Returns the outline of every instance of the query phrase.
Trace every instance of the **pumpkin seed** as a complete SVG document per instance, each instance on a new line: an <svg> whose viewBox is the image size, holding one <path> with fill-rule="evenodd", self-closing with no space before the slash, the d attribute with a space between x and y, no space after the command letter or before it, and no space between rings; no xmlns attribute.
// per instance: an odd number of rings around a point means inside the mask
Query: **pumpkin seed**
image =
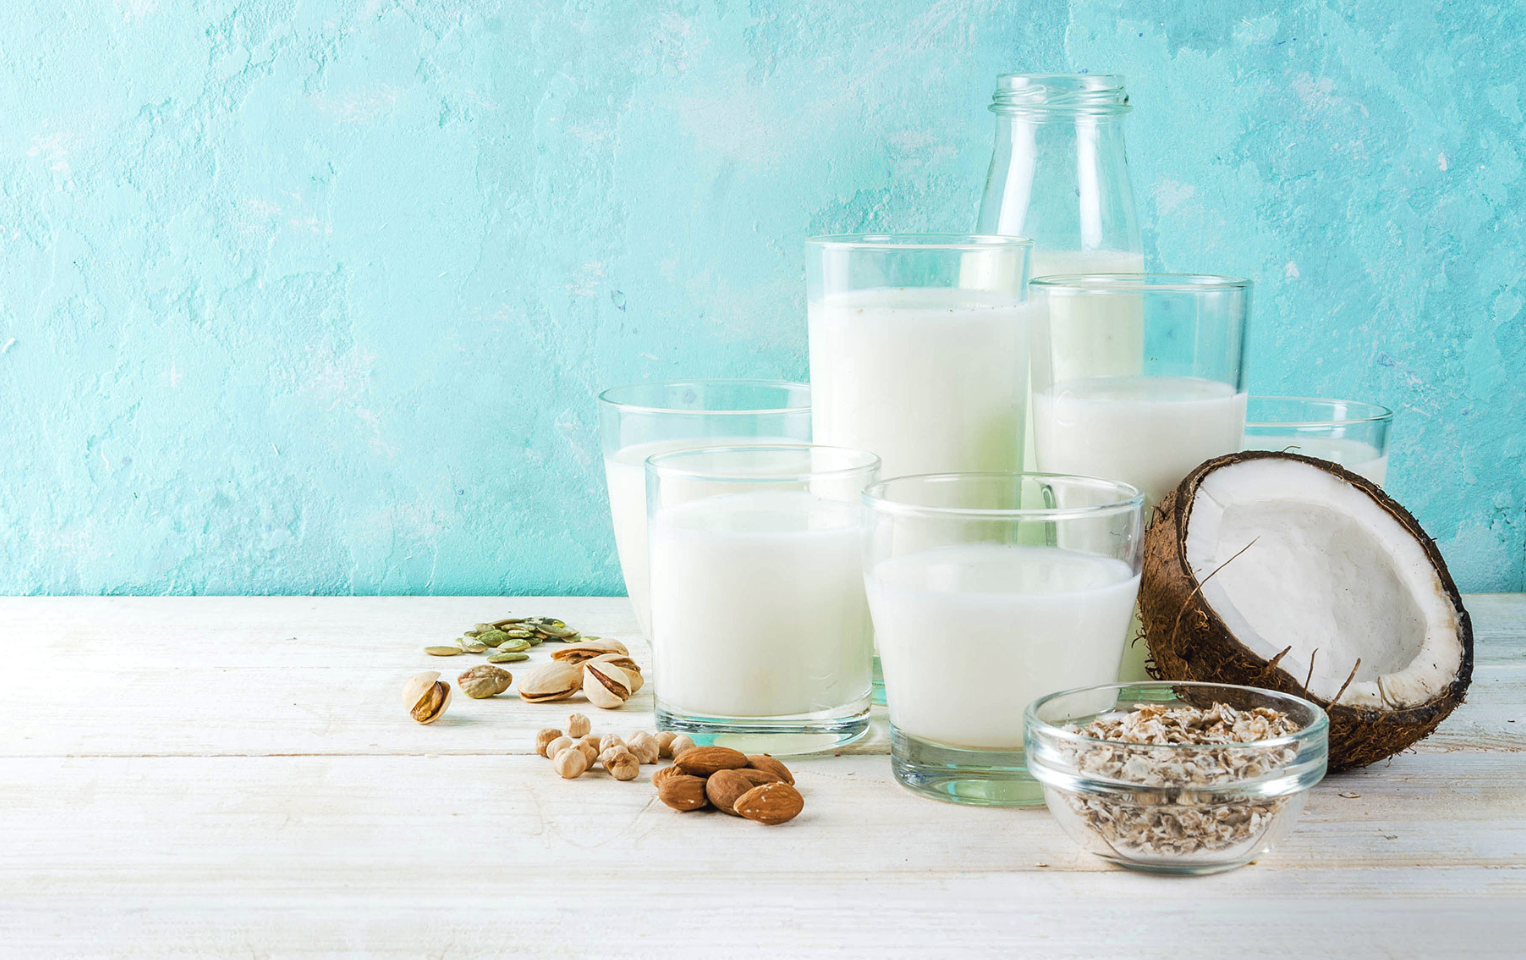
<svg viewBox="0 0 1526 960"><path fill-rule="evenodd" d="M423 649L425 653L434 656L452 656L459 655L465 652L460 646L427 646Z"/></svg>
<svg viewBox="0 0 1526 960"><path fill-rule="evenodd" d="M515 651L506 651L500 650L500 651L490 655L487 659L489 663L500 663L524 661L529 659L529 654Z"/></svg>

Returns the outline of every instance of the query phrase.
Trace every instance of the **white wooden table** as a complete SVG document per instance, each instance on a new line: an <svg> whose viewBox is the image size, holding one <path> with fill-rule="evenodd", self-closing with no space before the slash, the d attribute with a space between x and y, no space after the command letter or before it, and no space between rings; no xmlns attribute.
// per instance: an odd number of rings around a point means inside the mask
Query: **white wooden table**
<svg viewBox="0 0 1526 960"><path fill-rule="evenodd" d="M1314 792L1296 832L1262 862L1213 878L1171 879L1129 874L1079 852L1043 810L980 810L928 801L894 784L881 717L871 738L838 756L792 763L808 806L795 822L771 829L718 814L676 814L657 802L650 784L595 777L562 782L531 749L535 729L560 725L571 705L456 697L445 720L426 728L409 720L399 702L402 680L426 668L453 676L480 657L427 658L420 647L448 640L473 622L517 613L558 615L589 633L619 637L648 663L625 599L365 598L0 599L5 694L0 725L0 957L325 957L470 958L496 956L749 957L1018 955L1047 958L1134 956L1520 957L1526 954L1526 595L1468 597L1477 630L1477 671L1468 703L1417 749L1370 769L1326 779ZM580 708L606 733L651 726L649 689L616 713Z"/></svg>

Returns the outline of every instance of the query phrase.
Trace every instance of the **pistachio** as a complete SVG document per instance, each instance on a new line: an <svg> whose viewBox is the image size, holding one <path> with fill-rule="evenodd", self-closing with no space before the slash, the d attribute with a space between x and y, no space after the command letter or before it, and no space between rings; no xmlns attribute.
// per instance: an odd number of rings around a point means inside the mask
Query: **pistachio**
<svg viewBox="0 0 1526 960"><path fill-rule="evenodd" d="M463 693L474 699L482 699L494 696L508 689L512 682L512 676L509 672L488 664L479 664L460 674L457 681Z"/></svg>
<svg viewBox="0 0 1526 960"><path fill-rule="evenodd" d="M552 740L547 746L544 755L549 758L553 759L563 751L570 748L573 744L573 739L563 735Z"/></svg>
<svg viewBox="0 0 1526 960"><path fill-rule="evenodd" d="M578 713L574 713L568 719L568 734L574 737L583 737L588 735L591 729L591 722L587 716Z"/></svg>
<svg viewBox="0 0 1526 960"><path fill-rule="evenodd" d="M535 745L536 753L543 757L548 757L548 748L550 744L563 736L562 731L552 728L546 728L541 730L537 733Z"/></svg>
<svg viewBox="0 0 1526 960"><path fill-rule="evenodd" d="M589 763L587 758L583 751L577 749L569 748L563 750L554 757L553 766L558 775L566 779L575 779L587 770Z"/></svg>
<svg viewBox="0 0 1526 960"><path fill-rule="evenodd" d="M582 662L586 663L605 663L619 668L626 671L631 681L633 695L644 686L644 679L642 675L640 666L628 655L615 652L610 652Z"/></svg>
<svg viewBox="0 0 1526 960"><path fill-rule="evenodd" d="M552 655L553 660L580 663L610 653L628 655L628 651L618 641L601 639L596 641L577 641L555 651Z"/></svg>
<svg viewBox="0 0 1526 960"><path fill-rule="evenodd" d="M640 763L645 764L655 763L659 756L659 749L656 739L650 734L643 731L634 733L626 739L627 747Z"/></svg>
<svg viewBox="0 0 1526 960"><path fill-rule="evenodd" d="M437 671L428 671L411 676L405 683L404 690L402 695L405 707L411 709L428 690L439 678L441 674Z"/></svg>
<svg viewBox="0 0 1526 960"><path fill-rule="evenodd" d="M454 646L436 645L434 646L425 646L424 652L432 656L454 656L459 655L465 652L460 646Z"/></svg>
<svg viewBox="0 0 1526 960"><path fill-rule="evenodd" d="M532 702L545 702L570 698L584 683L581 670L573 665L551 661L523 674L517 687L520 698Z"/></svg>
<svg viewBox="0 0 1526 960"><path fill-rule="evenodd" d="M451 698L451 689L449 684L438 680L439 675L436 671L415 675L405 684L404 699L412 717L420 723L427 724L434 722L446 711Z"/></svg>
<svg viewBox="0 0 1526 960"><path fill-rule="evenodd" d="M631 683L626 673L621 669L605 664L589 665L580 671L584 677L582 687L584 694L595 706L605 709L614 709L623 705L631 697ZM579 671L578 667L570 667L575 671ZM564 664L553 664L560 667Z"/></svg>
<svg viewBox="0 0 1526 960"><path fill-rule="evenodd" d="M659 748L659 757L667 758L672 756L672 743L678 734L672 731L661 731L654 735Z"/></svg>
<svg viewBox="0 0 1526 960"><path fill-rule="evenodd" d="M529 659L529 654L520 652L504 652L500 651L489 655L487 659L489 663L500 663L524 661Z"/></svg>

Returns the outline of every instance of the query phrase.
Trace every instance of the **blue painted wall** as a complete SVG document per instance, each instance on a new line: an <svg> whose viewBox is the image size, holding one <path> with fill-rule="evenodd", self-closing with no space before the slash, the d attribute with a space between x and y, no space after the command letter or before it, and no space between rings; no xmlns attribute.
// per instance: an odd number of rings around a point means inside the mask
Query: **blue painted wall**
<svg viewBox="0 0 1526 960"><path fill-rule="evenodd" d="M990 154L992 77L1010 69L1125 72L1137 108L1128 122L1134 176L1151 262L1170 268L1246 274L1257 281L1251 389L1376 399L1398 409L1390 487L1438 540L1465 590L1526 589L1526 310L1525 3L1144 2L889 0L871 4L407 0L78 0L0 6L0 436L5 527L0 593L617 592L620 587L603 494L593 394L634 379L705 375L805 376L802 237L827 230L969 228Z"/></svg>

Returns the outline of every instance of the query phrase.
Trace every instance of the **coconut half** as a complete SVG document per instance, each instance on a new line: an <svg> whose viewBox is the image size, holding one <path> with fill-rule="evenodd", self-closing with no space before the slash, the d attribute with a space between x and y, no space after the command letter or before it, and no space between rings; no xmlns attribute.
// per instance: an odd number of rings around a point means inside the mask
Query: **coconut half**
<svg viewBox="0 0 1526 960"><path fill-rule="evenodd" d="M1472 675L1472 626L1441 555L1412 516L1369 480L1323 460L1276 452L1253 451L1218 457L1199 466L1162 502L1146 540L1140 604L1147 644L1162 679L1241 683L1302 695L1321 704L1330 714L1330 767L1335 770L1369 764L1404 749L1430 733L1462 700Z"/></svg>

